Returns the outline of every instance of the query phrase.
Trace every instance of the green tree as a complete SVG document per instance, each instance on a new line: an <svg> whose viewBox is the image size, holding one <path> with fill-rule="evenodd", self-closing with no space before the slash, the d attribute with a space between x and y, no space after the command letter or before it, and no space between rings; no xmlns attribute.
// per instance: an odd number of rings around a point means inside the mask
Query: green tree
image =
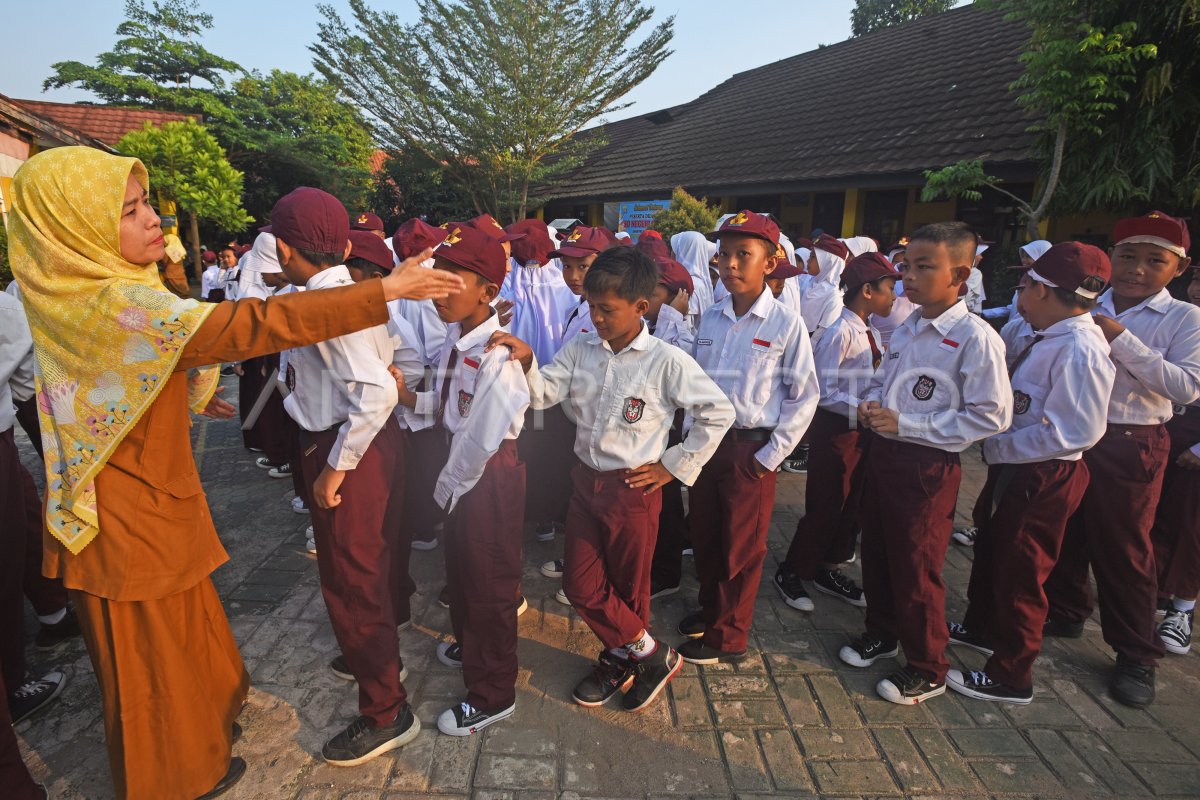
<svg viewBox="0 0 1200 800"><path fill-rule="evenodd" d="M386 230L391 232L404 220L419 216L434 225L453 220L462 220L474 215L472 199L456 184L448 180L444 166L432 162L421 153L406 151L389 154L381 169L374 177L370 205L384 220Z"/></svg>
<svg viewBox="0 0 1200 800"><path fill-rule="evenodd" d="M1018 102L1033 112L1038 121L1032 128L1042 134L1041 173L1036 199L1026 200L1001 187L999 179L986 174L983 159L962 161L939 170L926 171L922 199L931 200L942 196L979 198L981 187L990 187L1013 200L1025 222L1029 236L1035 237L1039 221L1047 214L1059 183L1068 143L1085 135L1102 135L1110 115L1129 99L1138 63L1158 55L1155 45L1135 41L1136 23L1123 22L1108 29L1098 27L1080 15L1081 2L1057 0L980 0L981 5L1005 8L1010 19L1021 19L1031 28L1031 37L1019 60L1024 64L1023 74L1009 87L1019 93Z"/></svg>
<svg viewBox="0 0 1200 800"><path fill-rule="evenodd" d="M956 0L856 0L855 7L851 12L852 36L859 36L914 20L927 15L940 13L949 10L954 4Z"/></svg>
<svg viewBox="0 0 1200 800"><path fill-rule="evenodd" d="M719 213L719 207L708 203L706 198L699 199L691 195L680 187L676 187L672 193L670 205L653 216L651 227L661 233L664 239L669 242L672 236L683 231L697 231L706 232L714 229Z"/></svg>
<svg viewBox="0 0 1200 800"><path fill-rule="evenodd" d="M628 106L619 100L652 73L670 53L674 17L652 28L639 43L633 39L654 13L637 0L417 0L419 23L404 26L395 14L370 8L364 0L349 0L353 28L329 5L318 6L324 17L313 51L318 71L369 114L377 140L390 150L418 152L433 163L445 165L445 176L469 194L477 211L488 211L505 220L521 219L537 201L530 191L578 167L588 153L604 143L600 136L575 136L602 115Z"/></svg>
<svg viewBox="0 0 1200 800"><path fill-rule="evenodd" d="M242 207L243 174L231 166L217 140L202 126L191 120L181 122L171 122L157 128L148 123L143 130L127 134L118 142L117 151L140 159L148 170L152 187L161 197L175 201L181 212L188 213L194 267L197 279L201 270L199 220L203 218L228 231L241 231L253 220Z"/></svg>
<svg viewBox="0 0 1200 800"><path fill-rule="evenodd" d="M213 15L202 12L196 0L126 0L126 19L118 27L115 48L97 56L95 66L71 60L53 64L54 74L44 82L44 89L72 86L88 90L107 103L199 114L227 152L231 163L246 174L246 203L253 216L264 219L278 197L301 184L327 189L353 208L365 202L370 186L371 134L362 116L354 106L338 97L337 89L316 76L277 71L264 75L245 71L239 64L206 50L198 40L213 27Z"/></svg>
<svg viewBox="0 0 1200 800"><path fill-rule="evenodd" d="M7 230L5 224L0 224L0 283L5 288L13 278L8 256L8 247Z"/></svg>

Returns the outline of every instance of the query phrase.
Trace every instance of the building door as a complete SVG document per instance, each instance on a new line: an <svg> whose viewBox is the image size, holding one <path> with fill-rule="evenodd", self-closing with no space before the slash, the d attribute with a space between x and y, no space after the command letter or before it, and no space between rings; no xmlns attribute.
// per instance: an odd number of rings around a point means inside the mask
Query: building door
<svg viewBox="0 0 1200 800"><path fill-rule="evenodd" d="M828 234L836 237L844 234L841 230L844 210L845 198L844 192L819 192L814 194L812 224L814 230L819 229Z"/></svg>
<svg viewBox="0 0 1200 800"><path fill-rule="evenodd" d="M905 217L908 195L908 189L868 191L865 198L864 217L861 227L861 233L876 240L881 248L885 248L899 240L905 232Z"/></svg>

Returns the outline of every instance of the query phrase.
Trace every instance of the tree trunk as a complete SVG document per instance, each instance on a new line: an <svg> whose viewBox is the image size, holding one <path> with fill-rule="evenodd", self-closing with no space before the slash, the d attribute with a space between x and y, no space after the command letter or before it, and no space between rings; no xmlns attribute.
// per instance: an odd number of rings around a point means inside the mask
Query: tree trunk
<svg viewBox="0 0 1200 800"><path fill-rule="evenodd" d="M1027 233L1031 240L1039 237L1038 224L1047 211L1052 197L1057 187L1063 161L1067 131L1066 120L1059 122L1056 132L1053 155L1050 170L1047 176L1040 200L1029 215L1026 225Z"/></svg>
<svg viewBox="0 0 1200 800"><path fill-rule="evenodd" d="M200 240L197 215L193 212L189 212L189 234L191 241L191 246L193 261L193 266L194 276L198 283L201 280L204 267L203 265L200 244Z"/></svg>
<svg viewBox="0 0 1200 800"><path fill-rule="evenodd" d="M527 179L522 181L521 198L515 222L526 218L529 192L529 182Z"/></svg>

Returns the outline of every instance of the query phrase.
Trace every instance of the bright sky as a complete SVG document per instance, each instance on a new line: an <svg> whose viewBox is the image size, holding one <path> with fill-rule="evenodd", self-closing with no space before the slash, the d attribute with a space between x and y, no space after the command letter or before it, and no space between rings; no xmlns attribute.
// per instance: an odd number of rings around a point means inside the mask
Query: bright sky
<svg viewBox="0 0 1200 800"><path fill-rule="evenodd" d="M854 0L753 0L749 2L706 0L645 0L655 8L655 22L673 14L677 17L671 55L652 77L626 96L635 105L605 118L609 120L649 112L695 98L733 74L849 37L849 16ZM91 99L85 91L70 89L41 92L42 81L51 73L50 64L70 59L92 64L96 55L112 48L115 28L123 18L123 0L39 0L11 4L4 12L5 34L0 53L0 93L11 97L66 102ZM250 69L268 70L278 68L302 73L313 71L308 45L315 40L319 17L314 0L203 0L200 6L213 15L215 24L204 41L207 48ZM407 23L416 16L413 0L370 0L376 7L394 9ZM349 15L346 0L324 0L334 6ZM731 36L735 21L741 30Z"/></svg>

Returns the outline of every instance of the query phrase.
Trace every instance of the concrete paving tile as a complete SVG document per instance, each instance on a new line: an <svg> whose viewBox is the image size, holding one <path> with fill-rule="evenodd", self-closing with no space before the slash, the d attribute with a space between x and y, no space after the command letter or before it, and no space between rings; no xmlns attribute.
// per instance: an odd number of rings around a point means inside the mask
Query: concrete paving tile
<svg viewBox="0 0 1200 800"><path fill-rule="evenodd" d="M862 723L855 707L843 686L835 674L815 674L809 676L809 681L816 695L820 707L832 727L860 727Z"/></svg>
<svg viewBox="0 0 1200 800"><path fill-rule="evenodd" d="M772 731L764 730L758 732L759 745L764 755L775 788L781 792L802 791L812 791L813 787L812 781L799 750L794 736L788 731Z"/></svg>
<svg viewBox="0 0 1200 800"><path fill-rule="evenodd" d="M799 729L797 733L804 756L810 760L856 759L861 760L878 756L873 742L868 732L862 729L817 729Z"/></svg>
<svg viewBox="0 0 1200 800"><path fill-rule="evenodd" d="M677 677L669 686L668 690L679 726L684 729L713 727L712 714L704 688L698 677Z"/></svg>
<svg viewBox="0 0 1200 800"><path fill-rule="evenodd" d="M943 786L947 791L958 792L968 791L976 788L978 784L966 761L959 753L943 731L927 729L913 729L910 734Z"/></svg>
<svg viewBox="0 0 1200 800"><path fill-rule="evenodd" d="M1063 738L1071 745L1072 749L1095 775L1114 793L1121 797L1149 794L1149 790L1130 770L1121 757L1094 731L1062 731Z"/></svg>
<svg viewBox="0 0 1200 800"><path fill-rule="evenodd" d="M995 793L1037 795L1045 793L1058 794L1063 792L1063 787L1049 770L1039 761L973 761L972 766L979 778L989 790Z"/></svg>
<svg viewBox="0 0 1200 800"><path fill-rule="evenodd" d="M808 682L803 675L784 675L776 678L776 686L790 722L794 726L824 726L826 722L820 711Z"/></svg>
<svg viewBox="0 0 1200 800"><path fill-rule="evenodd" d="M716 725L721 728L742 727L778 727L786 725L787 721L777 700L714 700L711 704L716 717Z"/></svg>
<svg viewBox="0 0 1200 800"><path fill-rule="evenodd" d="M811 762L810 767L816 782L817 787L823 796L857 796L862 797L893 796L902 794L886 765L879 761L837 761L833 762Z"/></svg>
<svg viewBox="0 0 1200 800"><path fill-rule="evenodd" d="M554 759L546 757L500 755L484 753L479 759L474 781L474 785L483 788L554 789L557 781L557 766Z"/></svg>
<svg viewBox="0 0 1200 800"><path fill-rule="evenodd" d="M886 762L890 765L905 793L932 792L939 791L941 787L933 772L904 730L893 728L874 729L873 734Z"/></svg>
<svg viewBox="0 0 1200 800"><path fill-rule="evenodd" d="M753 792L770 790L772 785L760 752L756 736L753 732L739 731L724 731L719 734L719 739L729 770L733 787L737 791Z"/></svg>
<svg viewBox="0 0 1200 800"><path fill-rule="evenodd" d="M947 732L962 753L968 758L1031 758L1036 755L1018 731L990 728L979 729L951 730Z"/></svg>
<svg viewBox="0 0 1200 800"><path fill-rule="evenodd" d="M1172 796L1184 798L1194 798L1200 796L1200 770L1194 766L1187 768L1166 764L1134 763L1129 766L1148 784L1157 796Z"/></svg>

